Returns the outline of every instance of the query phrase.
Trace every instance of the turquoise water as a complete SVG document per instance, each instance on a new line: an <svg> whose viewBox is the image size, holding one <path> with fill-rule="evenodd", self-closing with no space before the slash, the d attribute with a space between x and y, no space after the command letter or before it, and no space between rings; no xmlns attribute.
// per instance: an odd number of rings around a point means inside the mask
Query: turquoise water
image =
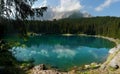
<svg viewBox="0 0 120 74"><path fill-rule="evenodd" d="M114 47L115 44L114 43L109 41L105 39L92 37L78 36L71 36L53 35L40 35L42 36L37 36L31 37L27 40L29 41L23 42L21 41L16 38L10 38L13 40L17 40L21 42L21 43L26 45L26 47L16 46L18 47L13 47L11 50L13 55L15 56L18 61L25 61L34 60L34 62L32 62L36 65L41 64L48 64L57 68L61 70L68 70L75 66L82 66L86 64L89 64L93 62L100 63L104 62L108 55L108 52L110 48Z"/></svg>

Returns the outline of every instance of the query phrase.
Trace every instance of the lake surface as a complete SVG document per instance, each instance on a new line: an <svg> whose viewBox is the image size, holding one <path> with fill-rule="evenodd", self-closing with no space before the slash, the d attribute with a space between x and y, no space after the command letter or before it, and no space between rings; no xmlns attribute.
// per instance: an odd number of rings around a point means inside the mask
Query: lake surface
<svg viewBox="0 0 120 74"><path fill-rule="evenodd" d="M40 36L34 36L29 38L28 41L24 42L21 40L13 37L9 37L8 40L15 40L27 46L22 47L22 46L13 47L11 50L12 54L15 56L18 61L25 61L34 60L34 62L32 62L36 65L41 64L46 64L51 65L58 68L58 69L63 70L68 70L75 66L84 66L82 65L93 63L91 62L101 63L105 61L108 55L108 50L115 46L115 43L112 42L105 39L93 37L79 36L71 36L53 35L42 35Z"/></svg>

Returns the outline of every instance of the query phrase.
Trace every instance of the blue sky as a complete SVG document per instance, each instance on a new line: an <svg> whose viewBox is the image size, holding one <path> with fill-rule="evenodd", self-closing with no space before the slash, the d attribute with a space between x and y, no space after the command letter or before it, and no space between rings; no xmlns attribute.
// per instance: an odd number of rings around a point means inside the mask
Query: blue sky
<svg viewBox="0 0 120 74"><path fill-rule="evenodd" d="M83 10L87 10L86 11L94 16L120 16L120 0L82 0L81 3L84 7L85 6L83 9ZM104 3L108 1L111 1L111 3L108 3L108 7L106 4L106 6L104 5L105 6L101 9L103 10L98 11L94 9L101 6L99 5L105 4Z"/></svg>
<svg viewBox="0 0 120 74"><path fill-rule="evenodd" d="M120 0L40 0L36 1L33 7L46 6L52 7L53 8L54 6L54 10L57 6L59 9L55 9L57 10L61 9L61 8L65 10L72 9L74 10L78 9L77 6L79 7L79 11L82 12L86 12L92 15L93 16L119 16L120 18ZM71 4L74 3L74 5L72 6L69 5ZM76 6L76 9L75 8Z"/></svg>

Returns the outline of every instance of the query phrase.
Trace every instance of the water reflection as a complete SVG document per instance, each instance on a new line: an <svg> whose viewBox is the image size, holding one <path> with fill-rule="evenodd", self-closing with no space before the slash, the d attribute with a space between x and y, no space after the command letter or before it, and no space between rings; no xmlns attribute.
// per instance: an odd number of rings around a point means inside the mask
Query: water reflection
<svg viewBox="0 0 120 74"><path fill-rule="evenodd" d="M17 60L21 61L25 61L34 60L34 64L36 65L41 64L49 64L58 67L58 68L63 70L67 70L67 69L77 65L77 66L81 66L85 64L89 64L90 63L95 62L99 63L105 61L106 58L108 54L109 49L115 45L111 42L107 40L99 38L91 37L69 36L71 37L60 36L54 35L56 36L49 35L51 36L45 36L31 37L27 42L23 43L26 44L26 47L14 47L10 50L14 56L15 56Z"/></svg>
<svg viewBox="0 0 120 74"><path fill-rule="evenodd" d="M73 49L68 46L57 45L59 44L53 46L47 45L39 45L39 48L38 46L24 47L26 48L20 47L13 47L12 50L13 55L18 59L16 60L23 61L28 61L32 59L33 61L34 59L34 63L35 65L44 63L45 64L50 64L54 66L60 67L62 69L66 69L72 67L73 65L77 65L80 66L86 64L88 64L92 62L103 62L107 56L108 52L108 49L106 48L94 48L79 46ZM68 67L65 66L68 65Z"/></svg>

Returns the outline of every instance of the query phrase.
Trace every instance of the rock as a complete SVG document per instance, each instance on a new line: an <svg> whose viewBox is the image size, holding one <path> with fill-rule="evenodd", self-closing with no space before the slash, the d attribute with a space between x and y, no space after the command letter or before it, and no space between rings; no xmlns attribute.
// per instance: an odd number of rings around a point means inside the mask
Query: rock
<svg viewBox="0 0 120 74"><path fill-rule="evenodd" d="M120 67L117 65L115 65L115 69L118 69Z"/></svg>
<svg viewBox="0 0 120 74"><path fill-rule="evenodd" d="M85 65L85 69L91 68L90 67L90 65Z"/></svg>
<svg viewBox="0 0 120 74"><path fill-rule="evenodd" d="M60 72L56 70L49 70L51 69L47 70L45 65L43 64L39 64L41 65L38 65L32 68L30 72L30 74L69 74L66 72Z"/></svg>
<svg viewBox="0 0 120 74"><path fill-rule="evenodd" d="M34 67L35 70L45 70L46 68L44 64L40 64L40 65Z"/></svg>
<svg viewBox="0 0 120 74"><path fill-rule="evenodd" d="M69 74L65 72L59 72L55 70L43 70L35 71L35 70L30 73L32 74Z"/></svg>
<svg viewBox="0 0 120 74"><path fill-rule="evenodd" d="M113 69L118 69L120 67L117 65L112 65L109 67L115 68Z"/></svg>
<svg viewBox="0 0 120 74"><path fill-rule="evenodd" d="M106 67L105 63L104 65L103 63L100 68L100 69L104 70Z"/></svg>
<svg viewBox="0 0 120 74"><path fill-rule="evenodd" d="M115 69L118 69L120 65L120 63L118 57L118 53L111 61L109 64L109 66Z"/></svg>
<svg viewBox="0 0 120 74"><path fill-rule="evenodd" d="M119 67L116 63L112 62L114 63L110 63L110 67L115 68L113 69L118 69Z"/></svg>
<svg viewBox="0 0 120 74"><path fill-rule="evenodd" d="M111 49L109 51L110 55L111 54L117 51L117 47L115 47Z"/></svg>
<svg viewBox="0 0 120 74"><path fill-rule="evenodd" d="M98 66L97 63L91 63L90 66Z"/></svg>
<svg viewBox="0 0 120 74"><path fill-rule="evenodd" d="M116 52L120 49L120 44L115 47L109 50L109 53L112 54Z"/></svg>

